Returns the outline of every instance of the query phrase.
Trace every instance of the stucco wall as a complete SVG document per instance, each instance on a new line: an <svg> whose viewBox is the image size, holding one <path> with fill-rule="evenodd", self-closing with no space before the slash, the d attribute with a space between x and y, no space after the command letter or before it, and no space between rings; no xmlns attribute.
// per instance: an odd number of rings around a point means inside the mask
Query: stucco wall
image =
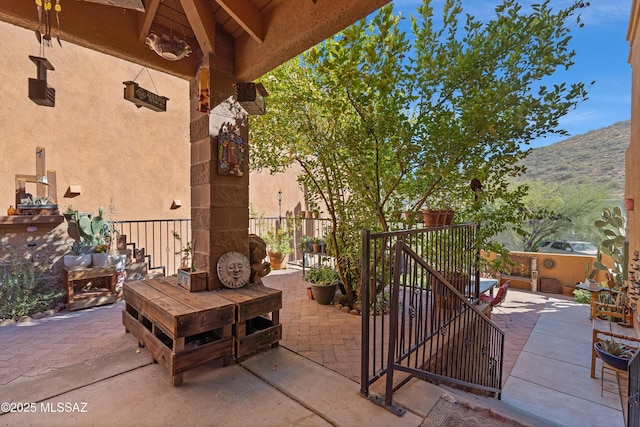
<svg viewBox="0 0 640 427"><path fill-rule="evenodd" d="M629 247L631 251L640 248L640 169L637 165L640 165L640 35L637 28L640 17L640 9L638 0L634 0L632 5L628 35L627 35L630 45L630 51L629 62L632 69L631 125L631 134L630 143L627 149L626 156L625 174L626 178L625 185L625 199L634 199L634 210L627 210L627 220Z"/></svg>
<svg viewBox="0 0 640 427"><path fill-rule="evenodd" d="M183 80L67 43L45 49L45 56L56 69L48 73L49 85L56 89L56 105L52 108L37 105L28 98L28 78L36 78L36 67L28 56L40 56L39 47L33 32L0 22L0 33L7 42L0 44L0 57L4 58L0 70L0 216L14 201L16 174L35 174L35 151L38 146L46 148L46 167L56 171L58 203L62 211L69 205L82 211L96 212L99 206L107 207L112 197L121 220L190 218L189 83ZM264 173L250 176L250 205L265 216L279 215L278 190L282 189L282 214L303 205L303 195L297 185L294 173L284 176L274 176ZM123 99L124 81L133 80L139 74L136 81L144 88L169 98L167 112L153 112ZM69 185L81 185L82 193L75 197L64 197ZM173 199L181 200L182 208L170 209ZM35 195L35 184L30 184L27 190Z"/></svg>

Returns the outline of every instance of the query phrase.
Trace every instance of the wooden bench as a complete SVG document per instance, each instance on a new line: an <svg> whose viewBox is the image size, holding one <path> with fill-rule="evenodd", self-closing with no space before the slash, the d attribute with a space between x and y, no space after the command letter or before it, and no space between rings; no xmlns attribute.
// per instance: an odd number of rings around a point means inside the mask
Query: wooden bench
<svg viewBox="0 0 640 427"><path fill-rule="evenodd" d="M190 292L178 285L177 277L160 277L153 279L124 283L125 309L123 313L123 323L127 331L132 333L138 340L141 346L147 347L154 359L169 371L174 386L183 382L183 372L210 361L219 359L225 367L232 357L236 360L241 360L258 351L277 346L282 337L282 326L279 322L279 311L282 307L282 291L254 284L237 289L224 289L213 291Z"/></svg>
<svg viewBox="0 0 640 427"><path fill-rule="evenodd" d="M592 301L591 312L593 316L592 321L592 343L591 350L592 354L591 361L591 377L595 378L596 363L597 355L594 346L597 342L608 339L615 338L627 343L640 343L640 339L636 335L633 325L633 317L625 313L618 312L616 306L595 301ZM609 317L620 321L611 321L601 317Z"/></svg>
<svg viewBox="0 0 640 427"><path fill-rule="evenodd" d="M234 289L224 289L216 292L222 297L234 303L236 307L233 329L233 336L234 346L233 355L236 360L241 360L253 353L269 348L278 346L282 336L282 326L279 321L279 311L282 307L282 291L255 284L251 284L242 288Z"/></svg>
<svg viewBox="0 0 640 427"><path fill-rule="evenodd" d="M223 366L229 365L233 350L232 326L235 315L235 304L214 292L189 292L178 285L176 277L160 277L154 279L128 282L123 285L123 294L126 304L123 314L123 323L127 331L132 333L138 340L141 345L147 348L155 360L169 371L174 387L183 383L183 372L210 361L220 359Z"/></svg>

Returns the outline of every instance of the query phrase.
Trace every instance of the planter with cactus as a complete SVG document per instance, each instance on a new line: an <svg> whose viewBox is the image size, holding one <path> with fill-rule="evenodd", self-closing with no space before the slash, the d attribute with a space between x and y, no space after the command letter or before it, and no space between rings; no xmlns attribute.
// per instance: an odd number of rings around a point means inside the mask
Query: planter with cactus
<svg viewBox="0 0 640 427"><path fill-rule="evenodd" d="M605 363L617 369L625 371L628 369L628 364L634 354L634 349L621 342L613 340L603 340L595 343L594 348L599 358Z"/></svg>

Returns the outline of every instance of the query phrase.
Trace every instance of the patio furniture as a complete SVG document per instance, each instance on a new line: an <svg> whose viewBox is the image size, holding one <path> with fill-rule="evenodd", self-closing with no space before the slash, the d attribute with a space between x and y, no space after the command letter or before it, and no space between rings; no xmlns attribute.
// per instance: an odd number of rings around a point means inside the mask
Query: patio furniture
<svg viewBox="0 0 640 427"><path fill-rule="evenodd" d="M483 294L480 296L480 300L488 304L492 312L494 309L499 310L497 307L503 303L507 296L508 288L511 282L507 281L500 286L497 291L495 296Z"/></svg>
<svg viewBox="0 0 640 427"><path fill-rule="evenodd" d="M126 305L122 315L125 328L135 336L141 345L146 347L156 361L169 371L174 387L183 383L183 372L210 361L220 360L223 367L229 365L231 357L240 360L260 350L277 346L282 336L282 326L279 322L279 311L282 306L282 291L255 284L236 289L223 289L212 291L191 292L178 285L176 276L170 276L124 283L124 298Z"/></svg>
<svg viewBox="0 0 640 427"><path fill-rule="evenodd" d="M110 267L98 267L73 270L65 268L63 274L68 310L73 311L79 309L114 303L119 299L119 295L115 288L116 282L116 266Z"/></svg>
<svg viewBox="0 0 640 427"><path fill-rule="evenodd" d="M598 342L603 340L615 338L624 342L635 342L640 343L640 339L636 335L635 329L625 322L628 316L623 311L622 313L614 311L612 305L598 302L594 302L593 306L595 310L592 320L592 342L591 377L595 379L596 360L598 357L594 345ZM607 318L614 319L619 319L619 321L606 320Z"/></svg>

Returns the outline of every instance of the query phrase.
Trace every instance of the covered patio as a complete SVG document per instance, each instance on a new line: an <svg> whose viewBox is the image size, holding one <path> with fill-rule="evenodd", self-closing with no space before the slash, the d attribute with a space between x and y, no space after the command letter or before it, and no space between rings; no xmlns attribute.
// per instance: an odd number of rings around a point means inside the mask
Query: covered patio
<svg viewBox="0 0 640 427"><path fill-rule="evenodd" d="M283 291L283 307L280 314L283 327L282 347L256 354L237 364L222 369L213 362L185 373L185 384L173 389L165 368L153 363L147 349L138 347L136 339L125 332L121 320L122 303L73 312L62 311L54 315L0 327L0 340L8 345L0 360L0 390L10 401L35 402L39 413L9 413L0 416L0 424L69 425L85 424L89 416L93 425L111 425L136 419L143 425L199 423L205 417L238 422L242 425L350 425L364 421L371 425L419 425L429 416L434 417L444 407L442 400L463 403L474 416L483 410L499 425L555 425L570 426L624 425L617 380L606 377L602 397L599 365L596 380L589 377L591 334L588 305L575 303L562 296L513 290L493 318L505 332L505 378L502 401L486 398L414 379L394 395L395 402L409 409L405 416L399 417L358 396L361 317L344 313L332 306L322 306L308 299L300 270L275 271L264 279L266 285ZM48 402L88 402L87 413L42 413Z"/></svg>

